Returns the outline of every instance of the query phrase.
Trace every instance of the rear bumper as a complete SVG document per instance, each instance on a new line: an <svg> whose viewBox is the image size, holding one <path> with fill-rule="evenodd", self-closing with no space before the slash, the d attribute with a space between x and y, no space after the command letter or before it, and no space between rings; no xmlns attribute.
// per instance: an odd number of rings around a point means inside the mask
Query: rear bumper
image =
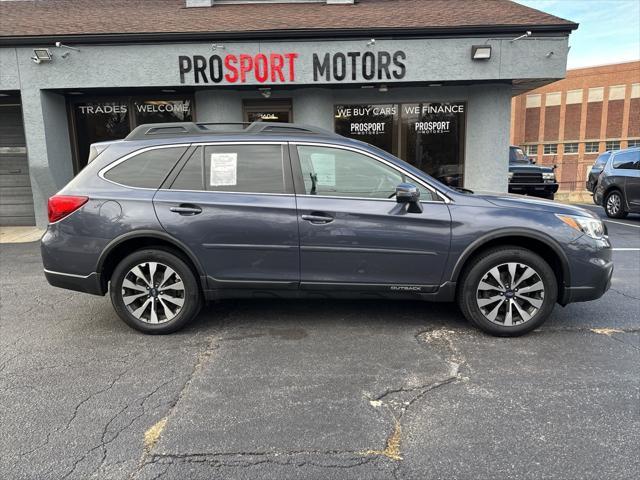
<svg viewBox="0 0 640 480"><path fill-rule="evenodd" d="M528 183L509 183L508 189L509 193L521 194L534 195L550 195L554 194L558 191L559 185L556 183L542 183L540 184L536 183L532 184Z"/></svg>
<svg viewBox="0 0 640 480"><path fill-rule="evenodd" d="M61 288L102 296L104 293L100 279L100 274L93 272L91 274L84 276L52 271L44 269L44 273L47 280L50 285Z"/></svg>

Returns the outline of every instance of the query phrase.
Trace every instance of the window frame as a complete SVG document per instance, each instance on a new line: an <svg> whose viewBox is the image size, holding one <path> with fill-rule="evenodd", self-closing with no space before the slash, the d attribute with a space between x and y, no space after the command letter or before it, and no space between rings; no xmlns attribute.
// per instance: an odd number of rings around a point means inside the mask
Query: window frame
<svg viewBox="0 0 640 480"><path fill-rule="evenodd" d="M624 168L621 166L616 166L615 164L617 157L627 154L632 153L630 154L637 153L633 150L624 149L616 151L616 153L611 155L609 160L612 170L634 170L638 169L634 166L638 164L638 160L636 160L632 163L630 168ZM640 156L640 152L638 152L638 156Z"/></svg>
<svg viewBox="0 0 640 480"><path fill-rule="evenodd" d="M558 153L558 143L550 143L548 144L544 144L543 149L543 155L557 155ZM555 152L551 152L547 153L546 150L547 147L555 147Z"/></svg>
<svg viewBox="0 0 640 480"><path fill-rule="evenodd" d="M588 141L586 142L585 143L585 154L599 154L600 152L600 145L599 147L600 142L598 141ZM596 149L592 151L589 147L594 145Z"/></svg>
<svg viewBox="0 0 640 480"><path fill-rule="evenodd" d="M609 140L605 141L605 151L612 151L612 152L621 150L621 141L619 140ZM609 148L610 146L613 147L616 142L617 144L617 148Z"/></svg>
<svg viewBox="0 0 640 480"><path fill-rule="evenodd" d="M289 143L289 154L293 171L294 183L296 196L302 196L316 198L337 199L341 199L361 201L365 200L370 201L380 201L397 203L395 199L375 198L368 197L317 195L311 195L306 193L302 171L297 149L298 146L310 146L339 149L349 151L366 156L402 174L433 193L433 194L441 200L420 199L420 203L443 203L448 204L452 202L451 199L435 187L420 179L414 174L390 162L364 150L348 146L329 143L294 141Z"/></svg>
<svg viewBox="0 0 640 480"><path fill-rule="evenodd" d="M268 140L260 141L253 140L249 141L230 141L208 142L198 142L189 144L193 149L189 155L184 155L174 169L175 175L170 174L158 190L176 192L190 192L205 193L213 195L229 194L236 195L246 195L291 196L295 194L291 155L289 145L287 141ZM284 193L245 192L223 191L208 190L176 189L171 188L173 184L191 157L196 154L199 147L202 147L202 156L206 147L215 146L225 146L227 145L280 145L282 150L283 178L284 176Z"/></svg>
<svg viewBox="0 0 640 480"><path fill-rule="evenodd" d="M98 173L98 177L105 181L118 186L130 189L140 190L155 191L160 190L167 180L183 161L186 156L187 160L191 155L187 155L190 151L191 144L187 143L176 144L156 145L139 149L129 153L117 160L103 167ZM106 173L120 164L134 157L151 150L171 148L178 148L183 146L185 150L162 180L157 188L144 187L138 187L119 183L105 177Z"/></svg>
<svg viewBox="0 0 640 480"><path fill-rule="evenodd" d="M563 144L563 155L577 155L579 152L579 142L567 142ZM567 151L567 145L570 145L575 146L575 151Z"/></svg>

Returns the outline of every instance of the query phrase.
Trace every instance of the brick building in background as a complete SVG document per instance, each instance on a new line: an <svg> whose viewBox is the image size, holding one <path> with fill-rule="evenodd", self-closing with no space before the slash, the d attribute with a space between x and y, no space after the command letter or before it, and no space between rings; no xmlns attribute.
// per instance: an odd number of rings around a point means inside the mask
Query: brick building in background
<svg viewBox="0 0 640 480"><path fill-rule="evenodd" d="M586 174L599 153L634 146L640 146L640 62L625 63L569 70L566 78L513 98L511 122L511 144L522 146L524 150L540 164L559 166L556 171L560 184L560 191L584 191Z"/></svg>

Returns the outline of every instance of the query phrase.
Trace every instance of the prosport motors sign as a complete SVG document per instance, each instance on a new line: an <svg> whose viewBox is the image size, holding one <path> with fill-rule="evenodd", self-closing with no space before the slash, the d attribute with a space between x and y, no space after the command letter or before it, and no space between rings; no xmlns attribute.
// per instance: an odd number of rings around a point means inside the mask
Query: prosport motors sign
<svg viewBox="0 0 640 480"><path fill-rule="evenodd" d="M313 53L307 56L297 52L247 54L249 53L232 54L194 55L190 56L182 55L178 57L178 67L181 84L281 84L294 83L391 82L404 79L407 72L407 54L401 50L392 51L380 50L375 52L371 51L353 51L326 53Z"/></svg>

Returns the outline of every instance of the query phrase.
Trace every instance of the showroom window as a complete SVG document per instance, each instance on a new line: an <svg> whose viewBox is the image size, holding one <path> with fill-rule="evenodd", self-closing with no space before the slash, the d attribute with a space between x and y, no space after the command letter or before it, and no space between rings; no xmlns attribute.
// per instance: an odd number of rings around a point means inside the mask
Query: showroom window
<svg viewBox="0 0 640 480"><path fill-rule="evenodd" d="M578 152L578 143L565 143L563 147L563 153L566 154L577 154Z"/></svg>
<svg viewBox="0 0 640 480"><path fill-rule="evenodd" d="M599 142L586 142L585 145L585 153L598 153L599 151Z"/></svg>
<svg viewBox="0 0 640 480"><path fill-rule="evenodd" d="M166 95L126 96L90 96L75 92L81 94L67 97L71 122L70 129L74 151L74 169L76 174L86 165L89 154L90 145L97 142L121 139L137 126L146 123L161 123L170 122L193 121L194 115L193 99L189 96Z"/></svg>
<svg viewBox="0 0 640 480"><path fill-rule="evenodd" d="M547 155L557 154L558 149L558 145L556 144L546 144L545 143L543 152L546 156Z"/></svg>
<svg viewBox="0 0 640 480"><path fill-rule="evenodd" d="M606 144L606 149L607 151L611 151L620 150L620 141L607 141Z"/></svg>
<svg viewBox="0 0 640 480"><path fill-rule="evenodd" d="M462 186L464 169L464 137L466 104L462 102L444 102L440 103L424 102L422 103L352 105L336 105L335 110L335 131L344 136L364 141L395 155L450 186Z"/></svg>

